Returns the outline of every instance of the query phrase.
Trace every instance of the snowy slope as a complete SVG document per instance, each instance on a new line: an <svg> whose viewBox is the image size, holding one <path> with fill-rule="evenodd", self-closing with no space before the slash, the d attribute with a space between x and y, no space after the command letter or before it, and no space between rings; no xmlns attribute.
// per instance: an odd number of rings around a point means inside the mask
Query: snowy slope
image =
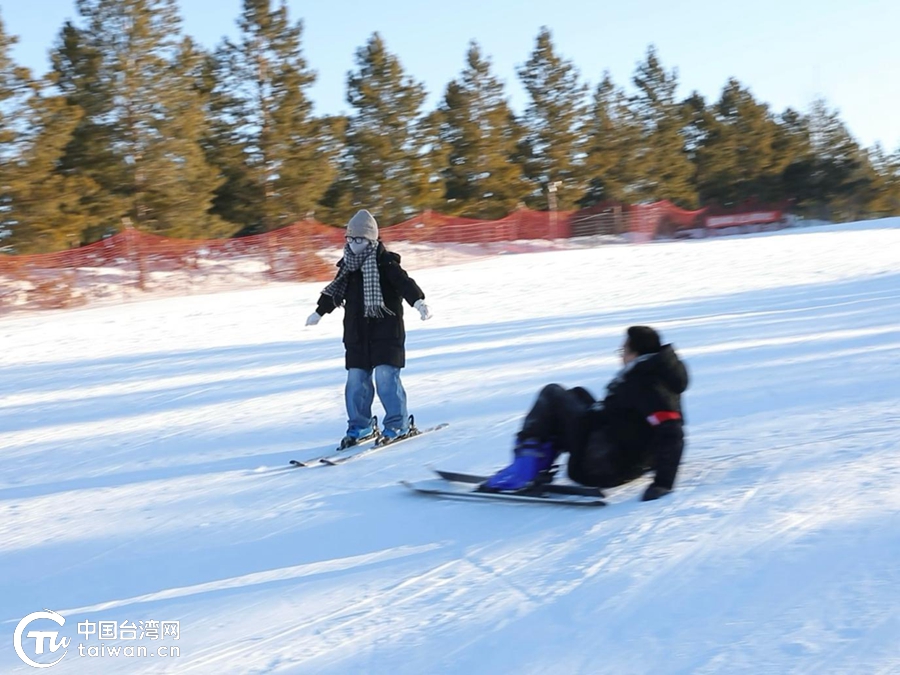
<svg viewBox="0 0 900 675"><path fill-rule="evenodd" d="M338 314L304 329L322 284L283 286L66 312L18 315L0 321L0 673L32 673L13 650L13 632L24 615L47 608L62 613L73 644L53 673L898 673L900 664L900 218L870 223L733 238L504 256L470 264L414 272L436 317L427 323L407 314L409 364L403 378L419 425L448 421L449 429L337 468L268 471L327 449L344 432L343 365ZM596 510L433 500L406 492L397 481L429 477L427 465L488 472L506 463L516 427L543 383L584 384L598 395L615 370L622 331L633 322L656 325L686 359L694 379L685 399L690 438L675 494L647 505L637 500L645 481L611 492L609 508ZM75 631L80 622L180 621L180 640L87 640ZM178 658L80 657L77 649L101 645L180 646Z"/></svg>

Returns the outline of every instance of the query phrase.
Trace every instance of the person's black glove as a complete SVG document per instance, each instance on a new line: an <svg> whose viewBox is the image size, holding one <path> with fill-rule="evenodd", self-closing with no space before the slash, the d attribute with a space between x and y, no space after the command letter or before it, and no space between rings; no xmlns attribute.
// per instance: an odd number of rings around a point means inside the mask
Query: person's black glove
<svg viewBox="0 0 900 675"><path fill-rule="evenodd" d="M642 501L650 501L655 500L670 493L673 490L653 483L648 486L642 497Z"/></svg>

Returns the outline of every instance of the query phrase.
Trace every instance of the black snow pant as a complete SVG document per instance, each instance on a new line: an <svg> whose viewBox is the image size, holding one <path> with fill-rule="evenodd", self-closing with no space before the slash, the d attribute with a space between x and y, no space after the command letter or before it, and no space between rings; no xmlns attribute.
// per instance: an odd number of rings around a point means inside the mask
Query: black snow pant
<svg viewBox="0 0 900 675"><path fill-rule="evenodd" d="M557 384L550 384L543 388L524 421L518 436L520 440L531 438L543 441L551 441L558 453L568 452L570 456L567 467L567 474L574 482L595 487L613 487L633 478L622 476L615 462L615 449L609 442L604 429L591 429L589 409L596 402L591 393L581 387L567 389Z"/></svg>

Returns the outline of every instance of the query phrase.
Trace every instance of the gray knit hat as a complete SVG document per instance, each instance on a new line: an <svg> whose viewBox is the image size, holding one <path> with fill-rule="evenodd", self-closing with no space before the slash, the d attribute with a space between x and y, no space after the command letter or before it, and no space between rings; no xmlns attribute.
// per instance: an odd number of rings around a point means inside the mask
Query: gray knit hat
<svg viewBox="0 0 900 675"><path fill-rule="evenodd" d="M364 237L372 241L378 241L378 226L376 221L369 211L365 210L360 210L351 218L347 225L346 232L346 236L351 236Z"/></svg>

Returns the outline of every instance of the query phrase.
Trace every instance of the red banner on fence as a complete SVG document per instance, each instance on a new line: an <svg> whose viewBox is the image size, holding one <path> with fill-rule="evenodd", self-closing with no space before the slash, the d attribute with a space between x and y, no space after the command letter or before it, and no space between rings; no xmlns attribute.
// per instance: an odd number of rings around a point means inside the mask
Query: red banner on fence
<svg viewBox="0 0 900 675"><path fill-rule="evenodd" d="M781 211L774 210L772 211L758 211L754 212L712 216L706 218L706 227L714 229L747 225L764 224L773 223L781 221L783 216Z"/></svg>

